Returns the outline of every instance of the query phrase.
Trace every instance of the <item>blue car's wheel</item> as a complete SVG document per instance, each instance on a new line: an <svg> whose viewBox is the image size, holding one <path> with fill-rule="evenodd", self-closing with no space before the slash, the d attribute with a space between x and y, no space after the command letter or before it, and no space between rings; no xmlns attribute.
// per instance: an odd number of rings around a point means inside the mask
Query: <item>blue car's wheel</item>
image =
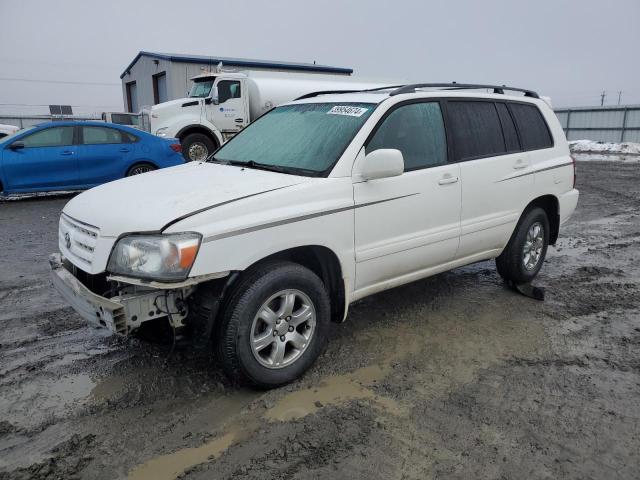
<svg viewBox="0 0 640 480"><path fill-rule="evenodd" d="M155 170L157 169L154 165L147 163L140 163L132 166L129 170L126 175L127 177L141 174Z"/></svg>

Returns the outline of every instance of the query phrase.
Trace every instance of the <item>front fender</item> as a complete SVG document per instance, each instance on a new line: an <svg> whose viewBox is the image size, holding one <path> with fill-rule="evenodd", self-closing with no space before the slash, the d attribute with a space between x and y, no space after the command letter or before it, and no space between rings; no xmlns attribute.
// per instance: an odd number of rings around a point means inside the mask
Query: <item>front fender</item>
<svg viewBox="0 0 640 480"><path fill-rule="evenodd" d="M208 131L216 140L218 145L222 145L223 139L221 132L217 129L215 125L208 121L203 122L199 121L184 126L173 136L176 138L182 138L182 136L188 134L190 130L204 129Z"/></svg>

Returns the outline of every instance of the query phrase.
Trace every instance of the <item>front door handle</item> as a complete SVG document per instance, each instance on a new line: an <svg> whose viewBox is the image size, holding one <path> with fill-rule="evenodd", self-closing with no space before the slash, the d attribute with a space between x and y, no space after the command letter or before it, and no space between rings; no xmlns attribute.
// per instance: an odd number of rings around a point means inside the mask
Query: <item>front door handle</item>
<svg viewBox="0 0 640 480"><path fill-rule="evenodd" d="M74 152L72 151L65 151L61 152L61 154L62 155L66 156L73 155Z"/></svg>
<svg viewBox="0 0 640 480"><path fill-rule="evenodd" d="M127 148L122 148L121 147L120 152L128 152L131 150Z"/></svg>
<svg viewBox="0 0 640 480"><path fill-rule="evenodd" d="M237 123L243 123L244 121L244 119L242 118L236 118L235 121Z"/></svg>
<svg viewBox="0 0 640 480"><path fill-rule="evenodd" d="M439 185L443 185L452 184L458 182L459 178L458 176L454 176L450 174L446 174L438 181Z"/></svg>
<svg viewBox="0 0 640 480"><path fill-rule="evenodd" d="M519 160L518 158L513 166L514 169L520 169L524 168L528 166L528 162L521 158Z"/></svg>

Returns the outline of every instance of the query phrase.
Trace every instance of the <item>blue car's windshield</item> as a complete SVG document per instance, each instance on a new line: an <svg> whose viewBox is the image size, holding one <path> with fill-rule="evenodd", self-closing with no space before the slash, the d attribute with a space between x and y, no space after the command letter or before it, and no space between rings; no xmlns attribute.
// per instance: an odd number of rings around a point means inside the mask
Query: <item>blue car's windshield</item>
<svg viewBox="0 0 640 480"><path fill-rule="evenodd" d="M294 173L315 176L324 174L333 166L355 135L375 108L375 104L365 103L314 103L286 105L276 108L253 123L216 152L214 160L258 168L278 169L287 173Z"/></svg>

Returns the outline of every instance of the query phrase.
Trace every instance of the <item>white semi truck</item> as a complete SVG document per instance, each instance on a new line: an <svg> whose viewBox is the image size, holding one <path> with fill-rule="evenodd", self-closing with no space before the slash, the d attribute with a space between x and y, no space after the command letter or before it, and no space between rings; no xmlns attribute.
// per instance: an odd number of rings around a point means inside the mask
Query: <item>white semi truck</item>
<svg viewBox="0 0 640 480"><path fill-rule="evenodd" d="M180 140L186 160L204 160L221 145L253 121L277 105L294 99L308 93L319 91L359 90L382 87L390 84L360 82L336 76L312 74L272 74L248 72L233 72L219 71L203 73L192 78L192 86L187 98L169 101L151 107L149 114L150 132L159 136L168 138L172 137Z"/></svg>

